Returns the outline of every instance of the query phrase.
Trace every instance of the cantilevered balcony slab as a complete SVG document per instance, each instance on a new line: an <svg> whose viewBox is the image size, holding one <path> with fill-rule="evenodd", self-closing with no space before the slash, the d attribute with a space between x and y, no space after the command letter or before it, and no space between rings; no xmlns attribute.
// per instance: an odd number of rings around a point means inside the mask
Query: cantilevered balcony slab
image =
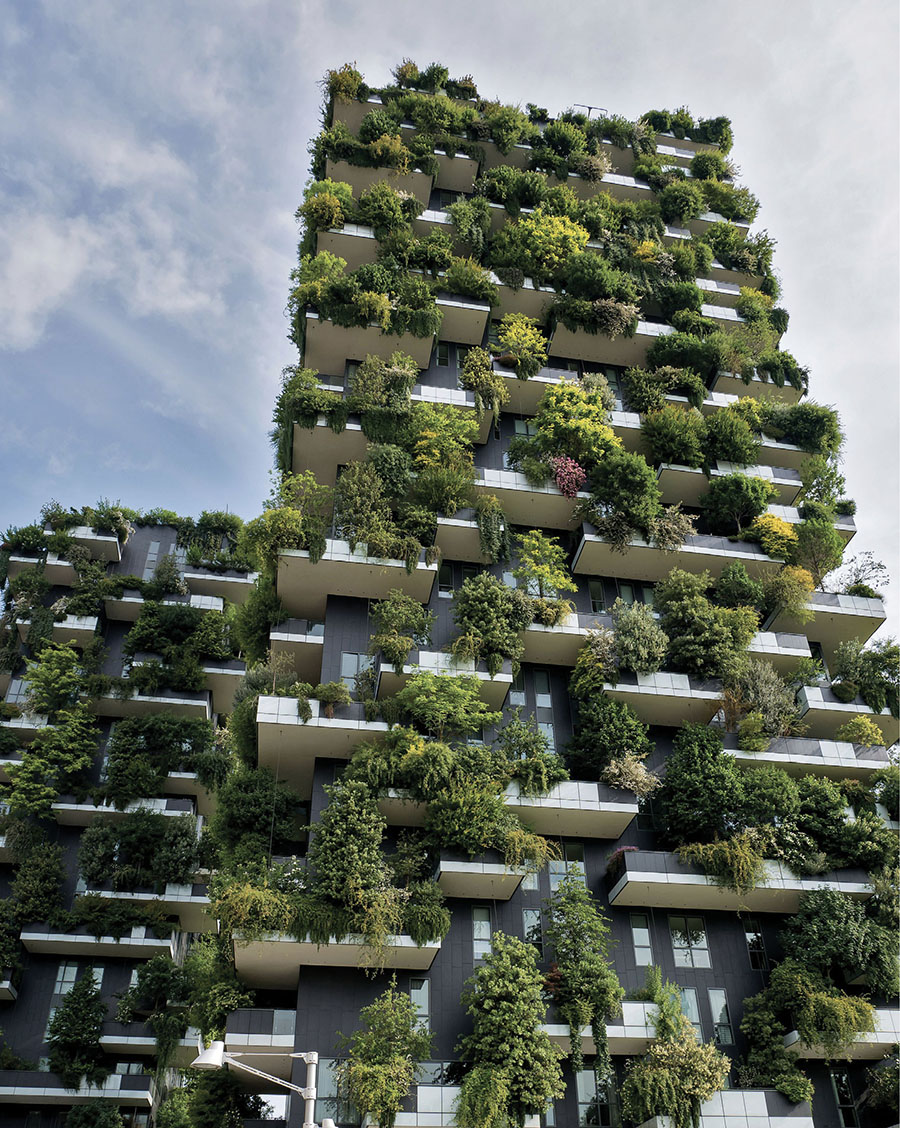
<svg viewBox="0 0 900 1128"><path fill-rule="evenodd" d="M475 663L471 661L456 660L448 653L437 651L413 650L401 673L397 673L391 665L382 662L378 670L376 680L376 697L380 699L393 695L403 688L413 675L424 672L445 676L473 676L479 681L479 698L493 709L501 709L507 697L513 678L509 661L505 661L500 671L492 678L483 662Z"/></svg>
<svg viewBox="0 0 900 1128"><path fill-rule="evenodd" d="M797 876L779 862L765 861L765 883L744 894L739 894L718 884L698 866L681 863L674 853L639 850L620 854L621 876L610 878L609 904L618 907L647 907L710 911L714 910L789 913L797 913L800 898L804 893L823 888L834 890L856 900L867 900L873 893L864 870L851 870L812 876Z"/></svg>
<svg viewBox="0 0 900 1128"><path fill-rule="evenodd" d="M298 715L296 698L264 696L259 697L257 711L258 761L260 766L272 768L279 779L287 780L304 799L310 796L315 758L348 760L359 742L379 739L389 730L383 721L365 721L363 706L359 703L335 708L333 718L326 717L319 701L310 701L311 719L304 723Z"/></svg>
<svg viewBox="0 0 900 1128"><path fill-rule="evenodd" d="M24 744L29 743L40 729L47 727L48 719L46 715L32 714L23 712L16 716L0 721L0 733L5 732L13 734Z"/></svg>
<svg viewBox="0 0 900 1128"><path fill-rule="evenodd" d="M714 681L698 683L684 674L659 671L652 675L625 675L615 686L608 684L604 687L607 695L611 698L628 704L645 724L677 727L684 723L708 723L720 708L722 695L721 683Z"/></svg>
<svg viewBox="0 0 900 1128"><path fill-rule="evenodd" d="M782 612L777 613L766 625L768 629L776 631L801 632L821 645L825 653L827 662L831 662L839 643L858 638L865 643L882 625L887 620L883 600L842 594L814 591L806 605L812 616L808 621L802 622Z"/></svg>
<svg viewBox="0 0 900 1128"><path fill-rule="evenodd" d="M638 813L638 801L632 792L607 787L597 782L572 780L559 783L544 795L528 796L522 794L519 784L514 782L507 786L503 801L531 830L543 835L567 835L585 838L618 838Z"/></svg>
<svg viewBox="0 0 900 1128"><path fill-rule="evenodd" d="M246 944L237 936L234 942L235 969L243 982L254 988L296 988L301 967L333 967L352 968L372 966L373 951L361 936L351 934L342 938L332 937L328 943L319 945L310 940L298 941L294 937L279 933L269 933L261 939ZM418 947L409 935L387 936L383 953L385 969L428 970L441 947L440 941Z"/></svg>
<svg viewBox="0 0 900 1128"><path fill-rule="evenodd" d="M459 388L438 387L418 384L412 388L411 402L453 407L467 413L476 413L475 397L473 392ZM478 424L478 433L475 441L480 445L486 443L491 436L494 423L494 413L487 409L480 417L475 416Z"/></svg>
<svg viewBox="0 0 900 1128"><path fill-rule="evenodd" d="M206 787L201 783L197 772L190 772L172 771L166 776L163 788L168 795L189 797L193 799L196 811L206 819L214 815L217 805L216 792L207 791Z"/></svg>
<svg viewBox="0 0 900 1128"><path fill-rule="evenodd" d="M315 426L307 428L295 423L293 427L292 454L292 469L295 474L308 470L313 472L320 484L333 486L336 480L337 467L353 460L365 460L368 443L358 420L350 420L339 434L332 430L324 416L320 416Z"/></svg>
<svg viewBox="0 0 900 1128"><path fill-rule="evenodd" d="M289 1081L294 1063L291 1055L294 1050L296 1010L266 1008L242 1008L229 1014L226 1021L225 1044L226 1052L234 1054L250 1053L254 1055L252 1064L270 1075Z"/></svg>
<svg viewBox="0 0 900 1128"><path fill-rule="evenodd" d="M505 409L514 414L535 415L542 396L549 386L557 384L561 379L575 383L579 382L577 374L564 369L549 367L542 368L536 375L528 379L520 379L513 370L495 362L493 366L494 371L502 377L509 396Z"/></svg>
<svg viewBox="0 0 900 1128"><path fill-rule="evenodd" d="M194 691L161 691L154 695L135 694L129 697L120 697L110 694L93 699L89 703L93 711L100 716L116 718L140 716L165 711L177 716L210 719L212 714L210 694L208 690Z"/></svg>
<svg viewBox="0 0 900 1128"><path fill-rule="evenodd" d="M192 816L196 813L191 799L185 798L170 799L154 797L134 800L120 810L111 804L96 804L89 802L75 802L70 798L56 801L51 806L51 811L59 824L69 826L90 826L98 816L109 822L120 821L136 811L147 812L171 817Z"/></svg>
<svg viewBox="0 0 900 1128"><path fill-rule="evenodd" d="M137 589L126 589L120 595L104 598L104 609L107 619L126 622L135 622L139 618L146 601ZM203 611L224 611L224 600L221 596L194 594L185 597L169 596L160 601L164 606L187 605Z"/></svg>
<svg viewBox="0 0 900 1128"><path fill-rule="evenodd" d="M523 660L527 662L542 665L561 665L569 667L573 666L578 653L586 638L589 630L599 624L597 615L592 613L569 613L558 625L546 626L533 621L521 634L525 645ZM606 616L606 626L610 622Z"/></svg>
<svg viewBox="0 0 900 1128"><path fill-rule="evenodd" d="M235 693L246 672L246 664L239 659L221 660L205 659L202 666L206 686L211 693L213 711L217 713L231 713Z"/></svg>
<svg viewBox="0 0 900 1128"><path fill-rule="evenodd" d="M121 543L116 535L97 532L88 526L78 526L68 529L68 534L79 547L86 549L94 560L118 563L121 559Z"/></svg>
<svg viewBox="0 0 900 1128"><path fill-rule="evenodd" d="M893 745L900 737L900 720L892 716L886 707L881 713L876 713L859 698L847 703L838 700L829 686L802 686L798 692L798 704L801 722L808 726L808 735L821 739L833 739L837 729L853 718L861 716L866 717L877 725L883 734L885 748Z"/></svg>
<svg viewBox="0 0 900 1128"><path fill-rule="evenodd" d="M451 156L441 149L435 149L434 154L438 162L438 169L434 179L434 187L445 190L471 194L478 171L479 161L461 152Z"/></svg>
<svg viewBox="0 0 900 1128"><path fill-rule="evenodd" d="M361 224L347 223L343 227L320 230L316 235L316 249L318 253L326 251L344 259L347 263L348 270L353 271L362 265L377 262L380 245L371 226Z"/></svg>
<svg viewBox="0 0 900 1128"><path fill-rule="evenodd" d="M437 298L437 304L443 315L438 340L471 346L481 346L492 308L488 302L473 298L441 293Z"/></svg>
<svg viewBox="0 0 900 1128"><path fill-rule="evenodd" d="M498 304L494 307L496 316L500 317L516 313L521 314L543 323L546 319L556 293L553 287L537 285L531 278L525 278L521 286L514 288L501 282L495 273L491 277L498 288Z"/></svg>
<svg viewBox="0 0 900 1128"><path fill-rule="evenodd" d="M149 926L136 926L127 931L119 938L109 935L96 936L84 928L74 931L61 932L46 926L36 925L22 930L21 937L22 945L31 953L50 955L119 958L132 960L152 958L157 955L167 955L174 959L178 955L180 939L184 934L173 932L166 936L154 936Z"/></svg>
<svg viewBox="0 0 900 1128"><path fill-rule="evenodd" d="M697 534L687 537L683 545L673 552L666 553L640 538L635 538L624 553L615 551L609 542L597 534L589 524L585 524L585 532L575 554L572 571L576 574L610 576L653 582L661 581L675 566L696 575L707 570L716 579L727 566L737 561L743 563L752 577L758 579L764 574L779 572L784 562L766 556L753 542L732 542L727 538Z"/></svg>
<svg viewBox="0 0 900 1128"><path fill-rule="evenodd" d="M117 1057L155 1057L157 1053L157 1042L154 1032L148 1023L137 1021L125 1023L107 1019L103 1024L99 1043L102 1050L109 1055ZM169 1065L186 1070L198 1054L199 1029L195 1027L188 1027L186 1034L175 1043Z"/></svg>
<svg viewBox="0 0 900 1128"><path fill-rule="evenodd" d="M96 635L98 620L98 616L84 616L66 615L64 619L54 622L51 631L51 639L53 643L70 644L83 648L92 642ZM17 623L18 632L22 642L26 641L31 624L30 620L22 620Z"/></svg>
<svg viewBox="0 0 900 1128"><path fill-rule="evenodd" d="M773 739L763 752L742 752L737 746L736 734L725 734L725 747L741 767L751 770L756 766L777 766L792 775L818 775L837 780L846 779L866 780L875 772L883 769L889 765L887 750L882 747L871 747L836 741L797 737Z"/></svg>
<svg viewBox="0 0 900 1128"><path fill-rule="evenodd" d="M757 633L748 646L748 655L765 660L776 669L779 674L785 674L794 669L800 660L812 658L808 640L805 635L766 631Z"/></svg>
<svg viewBox="0 0 900 1128"><path fill-rule="evenodd" d="M152 1109L156 1104L159 1097L154 1079L149 1075L124 1075L112 1073L98 1086L83 1084L76 1089L67 1088L57 1074L35 1070L0 1070L0 1104L12 1104L28 1110L51 1106L74 1106L100 1102L105 1105L134 1107Z"/></svg>
<svg viewBox="0 0 900 1128"><path fill-rule="evenodd" d="M188 567L183 573L183 578L192 594L216 597L238 604L243 604L253 589L258 575L254 572L241 572L233 571L217 572L207 569Z"/></svg>
<svg viewBox="0 0 900 1128"><path fill-rule="evenodd" d="M168 883L162 893L150 892L132 892L90 888L86 891L105 899L120 901L136 906L157 905L166 914L178 917L183 930L190 932L207 932L215 929L215 921L210 915L210 902L207 892L197 892L200 886L188 884L183 885Z"/></svg>
<svg viewBox="0 0 900 1128"><path fill-rule="evenodd" d="M728 1089L715 1094L700 1106L699 1128L815 1128L811 1109L808 1101L795 1104L774 1089ZM642 1123L638 1128L672 1128L671 1119L665 1116L656 1116Z"/></svg>
<svg viewBox="0 0 900 1128"><path fill-rule="evenodd" d="M787 383L781 387L769 380L754 376L746 383L740 375L728 372L719 372L710 386L711 391L719 393L729 393L739 397L769 398L778 400L783 403L792 404L799 402L802 394L800 390Z"/></svg>
<svg viewBox="0 0 900 1128"><path fill-rule="evenodd" d="M369 556L365 544L359 543L352 551L347 541L329 538L321 560L312 564L308 550L283 550L279 555L277 582L278 595L286 609L292 616L324 620L328 595L338 595L372 599L385 599L392 588L397 588L423 604L429 601L437 569L437 563L427 564L421 558L412 572L408 572L403 561Z"/></svg>
<svg viewBox="0 0 900 1128"><path fill-rule="evenodd" d="M735 281L729 281L711 276L707 278L696 278L696 285L704 292L704 298L712 302L717 306L733 308L741 298L741 284Z"/></svg>
<svg viewBox="0 0 900 1128"><path fill-rule="evenodd" d="M43 576L52 586L73 587L77 581L78 576L74 566L56 553L51 552L46 554L44 561ZM23 572L34 568L41 562L41 558L19 554L11 554L8 564L8 577L12 580Z"/></svg>
<svg viewBox="0 0 900 1128"><path fill-rule="evenodd" d="M797 507L772 503L767 508L767 514L775 516L789 524L796 526L802 523L804 519ZM836 515L834 522L834 528L846 543L855 535L856 529L854 518L849 515Z"/></svg>
<svg viewBox="0 0 900 1128"><path fill-rule="evenodd" d="M802 1042L797 1031L793 1030L784 1037L784 1047L798 1058L810 1060L831 1060L835 1058L854 1061L867 1060L879 1060L890 1054L891 1050L900 1040L900 1009L893 1007L880 1007L875 1009L875 1031L856 1033L853 1041L838 1054L827 1050L822 1046L811 1046Z"/></svg>
<svg viewBox="0 0 900 1128"><path fill-rule="evenodd" d="M552 481L539 486L531 485L525 475L516 471L476 467L475 491L478 496L493 495L499 500L508 521L512 524L541 528L564 529L571 527L575 508L579 501L589 499L590 495L582 492L574 498L565 497Z"/></svg>
<svg viewBox="0 0 900 1128"><path fill-rule="evenodd" d="M509 867L500 862L491 862L480 860L458 860L442 859L438 865L435 877L445 896L451 898L508 901L518 888L527 871L526 867Z"/></svg>
<svg viewBox="0 0 900 1128"><path fill-rule="evenodd" d="M636 333L632 337L620 336L613 339L603 334L592 334L580 328L575 331L569 330L560 322L555 326L548 348L553 355L610 365L639 366L644 365L648 348L657 339L675 332L671 325L639 320Z"/></svg>
<svg viewBox="0 0 900 1128"><path fill-rule="evenodd" d="M396 334L385 333L378 325L343 327L328 319L322 318L313 310L306 310L306 332L304 358L306 366L327 375L338 376L343 375L347 360L363 361L367 355L375 355L387 360L396 350L409 355L421 370L428 367L433 345L433 337L417 337L410 333Z"/></svg>
<svg viewBox="0 0 900 1128"><path fill-rule="evenodd" d="M342 160L334 161L329 158L326 162L326 178L349 184L356 199L364 192L377 183L386 183L397 191L406 192L416 197L426 207L431 195L433 184L433 177L418 170L403 174L389 168L354 165Z"/></svg>
<svg viewBox="0 0 900 1128"><path fill-rule="evenodd" d="M4 977L0 979L0 1002L14 1002L18 996L18 992L16 988L8 977Z"/></svg>
<svg viewBox="0 0 900 1128"><path fill-rule="evenodd" d="M286 653L290 656L299 680L317 684L321 679L321 670L324 641L324 622L304 619L289 619L270 628L270 648L273 653Z"/></svg>
<svg viewBox="0 0 900 1128"><path fill-rule="evenodd" d="M646 1002L623 1001L622 1006L622 1016L606 1023L607 1042L610 1054L618 1056L644 1053L656 1039L653 1021L657 1010L655 1004ZM568 1051L570 1044L570 1027L566 1024L549 1023L542 1026L542 1030L547 1034L554 1045ZM590 1027L586 1025L581 1032L580 1038L583 1055L593 1056L598 1051Z"/></svg>
<svg viewBox="0 0 900 1128"><path fill-rule="evenodd" d="M649 452L643 434L640 415L635 412L625 410L621 408L616 408L610 412L609 425L626 450L647 455Z"/></svg>
<svg viewBox="0 0 900 1128"><path fill-rule="evenodd" d="M774 468L768 465L745 467L723 462L712 467L708 477L701 468L664 463L658 469L657 473L663 504L681 503L690 507L698 507L710 488L711 483L717 479L736 473L766 481L777 491L775 500L779 506L791 506L802 488L802 482L798 471L785 468Z"/></svg>

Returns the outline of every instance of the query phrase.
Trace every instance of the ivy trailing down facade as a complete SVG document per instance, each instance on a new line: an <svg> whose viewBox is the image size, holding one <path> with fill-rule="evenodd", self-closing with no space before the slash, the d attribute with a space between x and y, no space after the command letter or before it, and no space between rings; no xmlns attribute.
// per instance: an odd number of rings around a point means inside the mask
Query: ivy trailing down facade
<svg viewBox="0 0 900 1128"><path fill-rule="evenodd" d="M7 532L0 666L0 763L6 807L0 840L0 1118L14 1128L239 1125L262 1115L260 1098L236 1071L186 1077L199 1039L219 1038L271 1074L303 1084L294 1050L320 1053L318 1119L406 1128L887 1125L896 1123L897 956L898 649L872 637L884 621L883 570L866 554L844 559L855 525L839 467L842 434L836 412L810 399L808 370L780 345L786 326L769 236L751 229L759 203L734 177L729 120L654 110L635 120L516 108L481 99L472 79L404 61L380 90L347 65L325 75L326 109L299 215L302 236L287 305L298 364L286 370L273 413L276 483L261 515L139 513L104 501L76 512L49 502L33 525ZM302 1124L302 1101L292 1101L285 1124Z"/></svg>

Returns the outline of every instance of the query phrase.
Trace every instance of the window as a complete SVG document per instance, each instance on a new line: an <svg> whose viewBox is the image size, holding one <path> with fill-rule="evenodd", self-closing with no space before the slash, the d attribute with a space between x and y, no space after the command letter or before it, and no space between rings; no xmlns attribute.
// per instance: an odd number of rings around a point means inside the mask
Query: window
<svg viewBox="0 0 900 1128"><path fill-rule="evenodd" d="M490 908L483 906L473 906L472 911L473 946L473 957L477 961L482 959L491 952L491 927Z"/></svg>
<svg viewBox="0 0 900 1128"><path fill-rule="evenodd" d="M514 432L516 436L523 436L531 438L536 437L538 433L537 425L531 420L518 418L514 420Z"/></svg>
<svg viewBox="0 0 900 1128"><path fill-rule="evenodd" d="M372 668L373 660L369 655L349 652L342 652L340 669L341 681L346 685L354 699L358 696L356 691L357 685L356 680L358 675Z"/></svg>
<svg viewBox="0 0 900 1128"><path fill-rule="evenodd" d="M714 1028L714 1037L717 1044L722 1046L734 1044L733 1033L726 993L725 989L714 989L710 988L708 993Z"/></svg>
<svg viewBox="0 0 900 1128"><path fill-rule="evenodd" d="M85 968L74 962L62 962L59 966L53 992L53 996L64 996L70 991L82 974L90 970L93 974L95 986L102 987L104 969L101 965Z"/></svg>
<svg viewBox="0 0 900 1128"><path fill-rule="evenodd" d="M452 566L448 563L442 563L439 568L438 577L438 597L447 599L452 598L453 592L453 571Z"/></svg>
<svg viewBox="0 0 900 1128"><path fill-rule="evenodd" d="M552 698L550 690L550 682L549 671L542 669L535 669L533 672L533 680L535 695L535 704L537 708L541 708L552 709Z"/></svg>
<svg viewBox="0 0 900 1128"><path fill-rule="evenodd" d="M844 1128L858 1128L859 1124L855 1101L848 1071L843 1068L830 1069L830 1074L834 1096L839 1113L840 1123Z"/></svg>
<svg viewBox="0 0 900 1128"><path fill-rule="evenodd" d="M333 1059L319 1058L317 1074L317 1097L315 1105L315 1121L320 1124L325 1117L330 1117L340 1124L354 1125L360 1123L360 1115L357 1109L340 1094L336 1073L337 1060Z"/></svg>
<svg viewBox="0 0 900 1128"><path fill-rule="evenodd" d="M618 582L618 596L626 606L632 605L635 601L635 587L632 583Z"/></svg>
<svg viewBox="0 0 900 1128"><path fill-rule="evenodd" d="M583 1069L576 1074L576 1086L578 1109L578 1123L581 1128L610 1128L614 1122L613 1089L606 1084L599 1082L594 1069Z"/></svg>
<svg viewBox="0 0 900 1128"><path fill-rule="evenodd" d="M658 827L658 823L652 798L646 797L639 801L637 818L636 823L638 830L647 831L655 831Z"/></svg>
<svg viewBox="0 0 900 1128"><path fill-rule="evenodd" d="M584 847L582 843L574 842L567 842L563 844L561 859L551 860L549 864L550 885L551 891L555 891L567 875L575 877L585 883Z"/></svg>
<svg viewBox="0 0 900 1128"><path fill-rule="evenodd" d="M542 930L542 918L540 909L522 909L523 925L523 939L535 947L540 958L543 953Z"/></svg>
<svg viewBox="0 0 900 1128"><path fill-rule="evenodd" d="M436 353L436 363L438 367L450 367L450 360L449 343L442 342L437 344Z"/></svg>
<svg viewBox="0 0 900 1128"><path fill-rule="evenodd" d="M466 565L464 564L462 568L462 581L465 582L466 580L475 578L481 573L483 569L474 565Z"/></svg>
<svg viewBox="0 0 900 1128"><path fill-rule="evenodd" d="M544 736L547 742L547 751L552 753L556 751L554 726L552 722L537 722L538 731Z"/></svg>
<svg viewBox="0 0 900 1128"><path fill-rule="evenodd" d="M566 360L564 370L575 373L581 373L581 362L576 360Z"/></svg>
<svg viewBox="0 0 900 1128"><path fill-rule="evenodd" d="M437 194L438 198L438 204L439 210L445 210L463 196L458 192L446 189L439 189Z"/></svg>
<svg viewBox="0 0 900 1128"><path fill-rule="evenodd" d="M591 579L588 584L591 607L591 611L596 614L603 613L606 609L606 604L603 581L596 579Z"/></svg>
<svg viewBox="0 0 900 1128"><path fill-rule="evenodd" d="M461 372L464 366L470 347L465 345L456 345L456 368L458 373Z"/></svg>
<svg viewBox="0 0 900 1128"><path fill-rule="evenodd" d="M754 970L764 971L768 970L769 963L762 933L758 919L754 917L746 917L743 922L750 964Z"/></svg>
<svg viewBox="0 0 900 1128"><path fill-rule="evenodd" d="M347 361L345 368L344 385L347 388L351 388L354 382L361 363L359 361Z"/></svg>
<svg viewBox="0 0 900 1128"><path fill-rule="evenodd" d="M652 946L648 915L643 913L631 913L630 919L635 962L637 966L650 966L653 962Z"/></svg>
<svg viewBox="0 0 900 1128"><path fill-rule="evenodd" d="M682 967L705 968L711 967L707 937L702 917L678 916L669 916L669 922L675 965Z"/></svg>
<svg viewBox="0 0 900 1128"><path fill-rule="evenodd" d="M526 700L524 672L520 669L513 680L509 694L509 705L512 707L520 706L525 706Z"/></svg>
<svg viewBox="0 0 900 1128"><path fill-rule="evenodd" d="M539 890L539 873L535 870L529 869L522 879L519 887L521 891L536 892Z"/></svg>
<svg viewBox="0 0 900 1128"><path fill-rule="evenodd" d="M115 1063L113 1072L118 1075L140 1075L145 1074L146 1070L143 1064L139 1062L120 1062Z"/></svg>
<svg viewBox="0 0 900 1128"><path fill-rule="evenodd" d="M421 978L415 977L410 979L410 997L421 1029L427 1033L430 1029L430 982L428 978Z"/></svg>
<svg viewBox="0 0 900 1128"><path fill-rule="evenodd" d="M681 1002L682 1012L689 1020L697 1036L698 1040L702 1041L702 1029L700 1017L698 998L696 989L688 987L679 987Z"/></svg>

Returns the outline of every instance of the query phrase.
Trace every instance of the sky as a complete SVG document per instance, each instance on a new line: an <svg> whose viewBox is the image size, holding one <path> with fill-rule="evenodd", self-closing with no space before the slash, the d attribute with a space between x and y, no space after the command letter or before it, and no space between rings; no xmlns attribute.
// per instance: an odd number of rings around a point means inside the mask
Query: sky
<svg viewBox="0 0 900 1128"><path fill-rule="evenodd" d="M0 19L0 529L33 521L48 498L77 507L106 496L136 508L166 507L187 515L222 507L252 518L268 492L270 414L283 367L296 361L283 311L298 238L293 215L308 176L307 140L319 129L322 72L353 60L372 85L384 84L402 57L445 63L453 75L472 73L482 94L559 111L578 101L634 118L647 109L687 105L696 116L731 116L742 180L763 202L757 224L777 240L776 263L792 322L782 344L811 369L811 398L839 408L847 435L844 470L859 507L851 553L869 549L892 566L891 609L899 603L898 546L898 6L888 0L757 0L753 5L687 0L572 0L562 4L463 0L439 7L399 0L362 3L340 0L158 0L146 5L106 0L7 0Z"/></svg>

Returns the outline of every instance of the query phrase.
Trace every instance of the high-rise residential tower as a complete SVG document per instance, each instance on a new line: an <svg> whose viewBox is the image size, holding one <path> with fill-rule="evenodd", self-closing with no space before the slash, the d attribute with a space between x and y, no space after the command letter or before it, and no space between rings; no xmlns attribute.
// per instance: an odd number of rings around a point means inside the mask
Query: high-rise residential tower
<svg viewBox="0 0 900 1128"><path fill-rule="evenodd" d="M636 119L507 106L481 97L473 79L404 61L380 89L347 65L326 74L324 123L298 216L303 234L287 307L299 360L284 373L272 434L278 481L260 517L132 511L105 501L75 512L49 501L36 524L9 532L0 675L0 763L6 803L0 861L5 900L0 923L0 1122L18 1128L242 1125L261 1115L258 1094L285 1093L277 1112L288 1128L307 1123L305 1053L319 1054L314 1120L385 1128L858 1127L896 1124L898 1012L896 941L898 658L895 644L871 639L885 620L877 566L864 554L845 561L855 506L843 493L838 415L808 398L809 372L780 343L787 326L769 236L752 229L759 201L735 180L729 119L653 110ZM212 1044L228 1068L190 1072L199 1046Z"/></svg>

